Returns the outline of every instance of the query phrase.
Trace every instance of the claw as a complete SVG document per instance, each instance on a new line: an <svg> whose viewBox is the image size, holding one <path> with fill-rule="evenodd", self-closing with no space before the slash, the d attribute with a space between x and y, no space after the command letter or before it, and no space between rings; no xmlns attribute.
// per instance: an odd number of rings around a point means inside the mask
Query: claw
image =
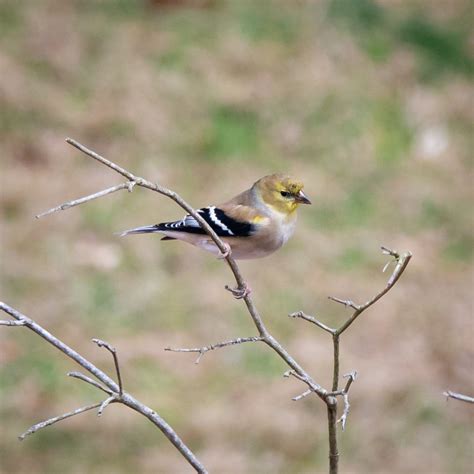
<svg viewBox="0 0 474 474"><path fill-rule="evenodd" d="M225 252L220 252L219 256L216 258L220 259L224 259L228 257L231 253L231 246L227 243L224 242L224 245L226 249Z"/></svg>
<svg viewBox="0 0 474 474"><path fill-rule="evenodd" d="M227 291L231 292L235 299L242 299L251 294L251 289L245 282L243 287L240 287L232 288L226 285L225 288Z"/></svg>

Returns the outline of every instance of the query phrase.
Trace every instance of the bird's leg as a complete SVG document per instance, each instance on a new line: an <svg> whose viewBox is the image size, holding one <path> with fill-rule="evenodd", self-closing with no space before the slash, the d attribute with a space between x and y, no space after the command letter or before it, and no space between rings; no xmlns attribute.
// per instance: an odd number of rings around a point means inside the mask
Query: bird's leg
<svg viewBox="0 0 474 474"><path fill-rule="evenodd" d="M225 252L220 252L217 258L220 259L224 259L228 257L231 253L231 247L228 243L224 242L223 243L226 249Z"/></svg>
<svg viewBox="0 0 474 474"><path fill-rule="evenodd" d="M225 288L227 291L231 292L235 299L242 299L251 294L252 290L251 289L246 282L243 286L244 287L240 287L232 288L226 285Z"/></svg>

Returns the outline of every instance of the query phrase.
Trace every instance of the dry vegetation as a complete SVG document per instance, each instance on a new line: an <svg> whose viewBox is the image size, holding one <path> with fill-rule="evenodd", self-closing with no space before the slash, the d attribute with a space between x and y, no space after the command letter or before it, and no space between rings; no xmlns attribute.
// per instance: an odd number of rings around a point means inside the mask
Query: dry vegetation
<svg viewBox="0 0 474 474"><path fill-rule="evenodd" d="M472 39L469 35L469 1L335 0L328 2L261 0L184 2L163 8L160 1L55 1L19 2L6 0L0 4L1 298L31 316L100 365L112 370L110 358L91 346L91 337L106 339L119 349L128 391L163 414L213 473L325 472L327 463L326 414L323 406L310 397L297 403L290 401L302 388L296 381L283 379L284 365L262 346L237 346L206 355L197 367L192 356L163 352L164 346L193 347L254 333L244 308L222 289L231 279L223 264L190 247L147 236L118 240L113 233L130 227L176 217L177 207L151 193L118 194L37 222L33 216L47 207L116 183L114 174L88 162L63 143L70 135L135 172L179 191L195 207L232 196L261 175L282 169L302 178L315 205L301 210L298 232L285 248L268 259L241 264L268 326L323 384L329 385L332 353L327 335L285 315L301 309L334 326L344 319L344 309L326 301L327 294L365 300L384 284L380 243L416 254L399 287L365 315L342 339L342 374L356 368L360 375L352 390L350 423L341 438L341 472L412 472L467 473L473 469L473 407L442 398L445 388L473 395L472 262L473 258L472 169ZM92 413L49 428L20 444L15 438L33 422L91 401L94 391L63 376L76 368L26 331L6 327L0 331L0 471L7 473L187 472L187 467L167 441L141 418L112 405L100 420Z"/></svg>

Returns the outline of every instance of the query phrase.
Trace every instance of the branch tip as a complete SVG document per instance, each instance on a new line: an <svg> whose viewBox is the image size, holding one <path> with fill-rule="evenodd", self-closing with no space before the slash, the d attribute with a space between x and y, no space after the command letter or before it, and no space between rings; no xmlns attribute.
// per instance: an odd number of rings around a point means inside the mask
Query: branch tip
<svg viewBox="0 0 474 474"><path fill-rule="evenodd" d="M292 318L298 319L299 318L312 323L327 332L334 334L335 330L316 319L315 317L307 315L302 311L297 311L299 312L290 313L288 316Z"/></svg>
<svg viewBox="0 0 474 474"><path fill-rule="evenodd" d="M307 390L301 394L292 398L293 401L298 401L304 398L312 393L312 391L313 390L309 389Z"/></svg>
<svg viewBox="0 0 474 474"><path fill-rule="evenodd" d="M195 364L199 364L200 361L204 354L210 351L224 347L234 345L240 344L248 342L258 342L263 340L264 338L260 336L253 336L251 337L246 337L238 338L213 344L197 348L172 348L168 346L164 348L165 351L178 352L186 352L199 353L199 357L195 360Z"/></svg>
<svg viewBox="0 0 474 474"><path fill-rule="evenodd" d="M28 436L40 430L58 422L68 418L82 413L99 407L101 406L101 403L96 403L96 404L85 406L77 409L71 412L66 413L46 420L38 423L32 426L26 431L17 438L22 441Z"/></svg>
<svg viewBox="0 0 474 474"><path fill-rule="evenodd" d="M112 395L106 399L100 404L97 414L98 417L101 417L105 409L108 405L117 401L117 399L116 395Z"/></svg>
<svg viewBox="0 0 474 474"><path fill-rule="evenodd" d="M396 251L388 248L384 246L379 247L381 248L383 254L392 256L393 257L397 260L400 258L400 254Z"/></svg>
<svg viewBox="0 0 474 474"><path fill-rule="evenodd" d="M123 392L123 387L120 369L117 352L116 348L112 346L107 342L101 339L93 338L92 341L99 346L97 347L103 347L107 349L112 355L116 371L117 379L119 387L119 395L122 396Z"/></svg>
<svg viewBox="0 0 474 474"><path fill-rule="evenodd" d="M330 296L328 296L328 299L343 305L346 307L350 307L357 311L358 310L360 309L360 306L356 304L351 300L344 300L336 297Z"/></svg>
<svg viewBox="0 0 474 474"><path fill-rule="evenodd" d="M448 391L443 392L443 394L446 398L446 400L450 400L448 399L451 398L468 403L474 404L474 397L469 396L459 393L448 390Z"/></svg>

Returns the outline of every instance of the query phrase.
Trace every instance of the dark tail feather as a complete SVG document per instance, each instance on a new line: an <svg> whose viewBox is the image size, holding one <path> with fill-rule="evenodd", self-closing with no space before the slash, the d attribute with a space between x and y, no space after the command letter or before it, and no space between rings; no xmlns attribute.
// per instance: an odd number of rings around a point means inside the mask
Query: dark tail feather
<svg viewBox="0 0 474 474"><path fill-rule="evenodd" d="M117 234L121 237L128 235L137 234L151 233L155 233L160 231L160 225L152 225L148 226L144 226L131 229L119 233Z"/></svg>
<svg viewBox="0 0 474 474"><path fill-rule="evenodd" d="M160 240L164 241L169 240L177 240L177 239L172 237L166 236L165 236L160 239Z"/></svg>

